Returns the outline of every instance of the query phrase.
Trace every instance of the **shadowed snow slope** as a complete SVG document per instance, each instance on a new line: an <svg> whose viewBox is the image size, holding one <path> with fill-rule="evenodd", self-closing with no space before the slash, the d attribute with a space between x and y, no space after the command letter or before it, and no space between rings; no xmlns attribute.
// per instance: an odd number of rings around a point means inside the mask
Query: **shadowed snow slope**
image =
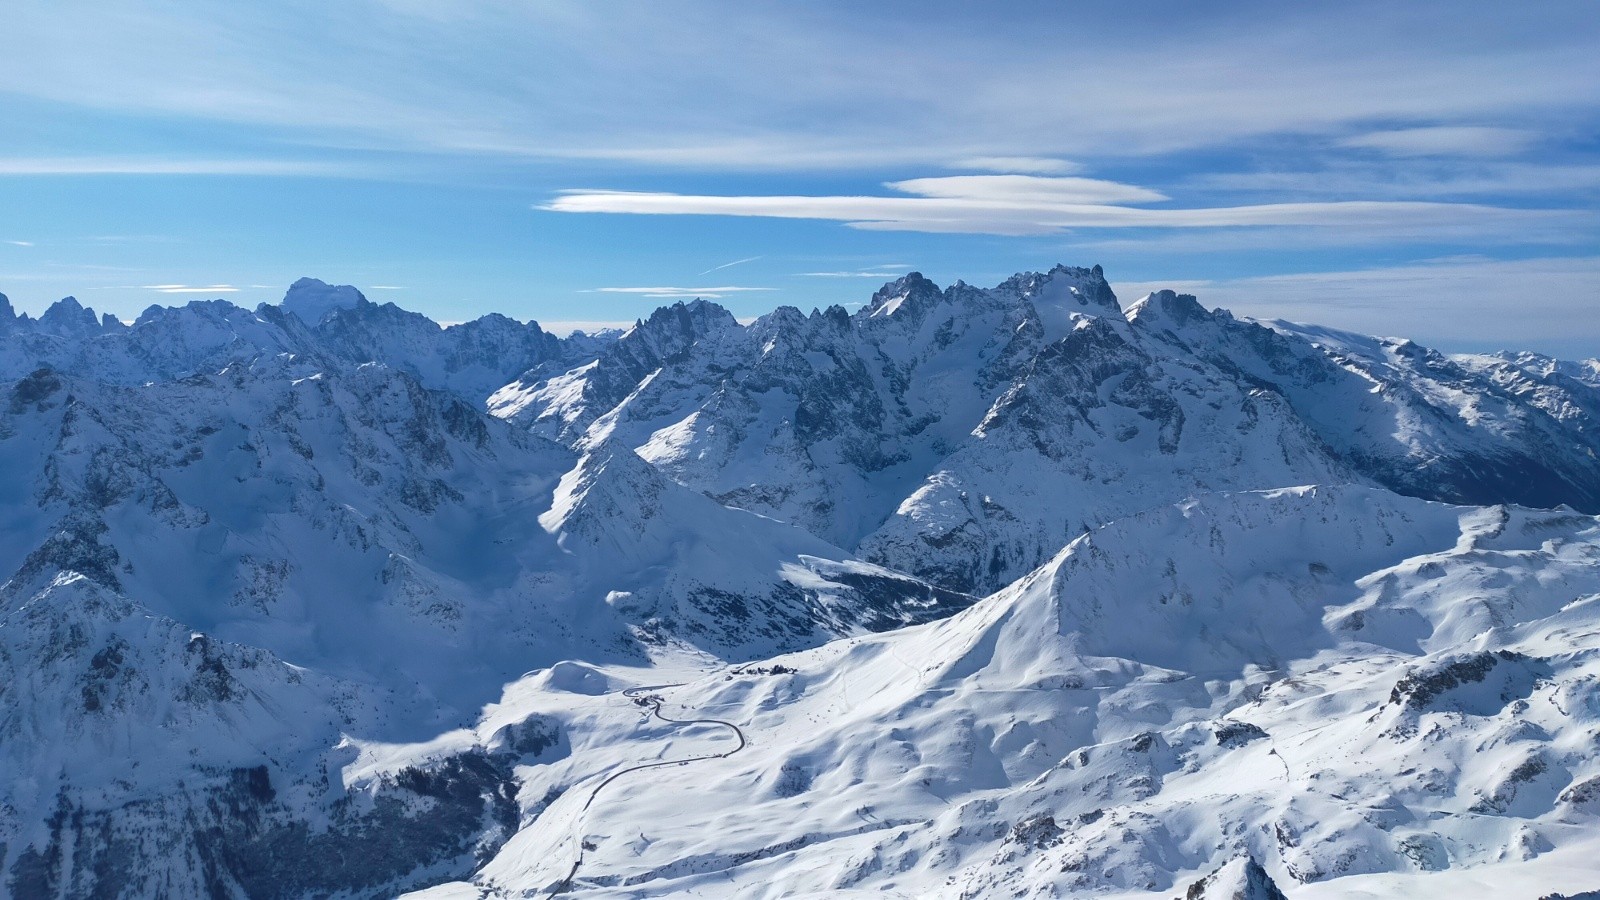
<svg viewBox="0 0 1600 900"><path fill-rule="evenodd" d="M514 763L554 737L535 724L481 743L462 730L523 671L569 659L636 665L749 659L819 644L832 637L926 621L964 607L971 600L859 561L801 530L718 504L666 478L623 447L600 447L581 458L380 365L324 372L285 356L183 379L130 387L38 371L0 392L0 535L0 754L0 862L12 896L309 896L348 890L378 892L467 872L516 827Z"/></svg>

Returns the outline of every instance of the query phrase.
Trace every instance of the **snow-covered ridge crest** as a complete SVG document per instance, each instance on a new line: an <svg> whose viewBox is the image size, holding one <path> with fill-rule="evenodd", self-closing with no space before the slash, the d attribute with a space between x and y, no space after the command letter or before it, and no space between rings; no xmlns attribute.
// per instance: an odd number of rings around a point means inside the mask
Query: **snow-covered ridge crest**
<svg viewBox="0 0 1600 900"><path fill-rule="evenodd" d="M448 327L389 303L373 304L355 288L302 277L290 287L282 301L248 310L224 300L196 301L180 307L151 306L128 326L107 315L99 320L70 297L60 301L38 320L13 315L8 303L0 312L0 378L13 379L45 367L109 382L137 384L215 372L229 365L286 353L325 368L379 362L412 373L431 387L457 392L476 403L518 375L547 365L563 370L584 360L606 341L579 335L563 340L541 330L536 322L521 323L496 313Z"/></svg>
<svg viewBox="0 0 1600 900"><path fill-rule="evenodd" d="M314 278L304 277L294 282L278 305L286 312L295 315L307 326L316 327L334 310L355 308L366 301L365 296L354 287L349 285L333 286Z"/></svg>
<svg viewBox="0 0 1600 900"><path fill-rule="evenodd" d="M1469 503L1512 502L1600 511L1600 393L1584 367L1531 356L1451 357L1399 341L1343 340L1278 324L1270 328L1203 306L1195 296L1160 290L1122 310L1101 269L1057 266L1043 273L1022 273L988 289L959 282L944 290L917 272L888 283L859 311L781 309L741 329L727 315L690 319L683 310L653 317L590 364L509 384L492 401L493 412L578 449L601 439L623 441L675 480L717 499L787 521L879 562L966 591L995 590L1039 564L1083 529L1194 491L1337 482L1377 483L1419 497Z"/></svg>

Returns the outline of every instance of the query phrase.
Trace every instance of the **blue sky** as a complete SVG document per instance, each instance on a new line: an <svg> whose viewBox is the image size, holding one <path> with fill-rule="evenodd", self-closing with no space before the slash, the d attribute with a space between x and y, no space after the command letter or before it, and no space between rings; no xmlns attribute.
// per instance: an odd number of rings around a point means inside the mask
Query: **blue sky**
<svg viewBox="0 0 1600 900"><path fill-rule="evenodd" d="M1208 305L1421 339L1451 349L1524 346L1568 356L1600 356L1600 19L1592 2L1500 3L722 3L363 0L245 4L183 0L12 1L6 10L7 58L0 81L0 291L32 313L65 294L128 319L150 304L220 296L245 304L274 299L301 274L348 284L446 321L497 311L550 324L626 322L673 298L708 294L744 317L782 305L859 304L886 278L917 268L939 282L993 283L1018 270L1100 262L1126 301L1157 285L1194 291Z"/></svg>

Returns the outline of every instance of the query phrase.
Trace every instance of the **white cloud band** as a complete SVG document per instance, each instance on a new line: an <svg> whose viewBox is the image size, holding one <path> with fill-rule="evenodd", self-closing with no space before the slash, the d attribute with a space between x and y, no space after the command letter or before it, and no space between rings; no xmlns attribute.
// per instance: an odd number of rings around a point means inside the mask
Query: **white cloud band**
<svg viewBox="0 0 1600 900"><path fill-rule="evenodd" d="M1047 234L1078 228L1193 228L1295 226L1408 230L1437 234L1477 227L1511 228L1581 221L1587 214L1566 210L1524 210L1473 204L1406 201L1300 202L1202 208L1141 208L1111 204L1072 202L1046 193L1033 199L999 192L986 196L916 197L862 196L733 196L621 191L564 191L540 208L557 212L656 215L713 215L838 221L862 229L1014 235Z"/></svg>

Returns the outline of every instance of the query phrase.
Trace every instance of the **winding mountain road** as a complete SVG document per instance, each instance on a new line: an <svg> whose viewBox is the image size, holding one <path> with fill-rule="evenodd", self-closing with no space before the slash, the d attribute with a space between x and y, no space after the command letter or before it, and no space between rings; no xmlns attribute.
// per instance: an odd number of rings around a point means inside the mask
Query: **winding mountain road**
<svg viewBox="0 0 1600 900"><path fill-rule="evenodd" d="M748 742L741 728L732 722L715 719L673 719L661 713L664 698L652 692L682 686L683 682L626 688L621 693L635 702L650 707L652 715L659 720L676 725L692 725L703 724L720 726L729 729L738 740L738 746L724 752L657 761L635 765L616 770L597 784L590 793L578 815L578 824L573 836L577 845L577 856L568 875L554 886L547 898L555 898L569 891L584 860L584 854L589 848L581 833L583 818L601 791L619 778L638 771L667 766L681 766L696 762L725 758L743 750Z"/></svg>

